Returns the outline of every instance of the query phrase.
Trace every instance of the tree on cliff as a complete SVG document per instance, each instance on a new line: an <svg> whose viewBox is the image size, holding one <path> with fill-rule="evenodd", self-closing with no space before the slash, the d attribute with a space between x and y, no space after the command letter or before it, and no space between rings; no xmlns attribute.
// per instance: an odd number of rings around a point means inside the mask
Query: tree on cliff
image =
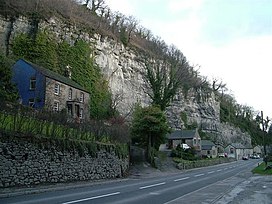
<svg viewBox="0 0 272 204"><path fill-rule="evenodd" d="M98 14L96 13L100 10L104 10L107 7L104 0L79 0L79 2L83 2L83 5L89 8L90 8L90 9L93 14Z"/></svg>
<svg viewBox="0 0 272 204"><path fill-rule="evenodd" d="M0 96L1 100L0 103L6 101L14 101L16 100L18 96L17 91L15 87L11 82L12 73L10 68L14 62L8 58L3 55L5 54L0 53Z"/></svg>
<svg viewBox="0 0 272 204"><path fill-rule="evenodd" d="M183 88L184 91L188 91L189 88L198 86L200 83L204 83L198 78L198 73L189 64L186 58L181 51L172 46L171 48L166 47L167 52L162 59L158 59L154 60L147 59L145 62L145 68L144 79L147 85L145 92L148 94L152 101L152 105L158 105L163 112L169 105L169 104L180 88Z"/></svg>
<svg viewBox="0 0 272 204"><path fill-rule="evenodd" d="M160 144L165 143L165 136L168 131L169 133L169 129L166 118L164 114L160 109L159 107L154 106L144 107L136 106L134 113L132 122L131 129L132 140L140 144L140 146L145 147L147 148L148 158L151 163L154 156L154 151L151 150L158 150Z"/></svg>

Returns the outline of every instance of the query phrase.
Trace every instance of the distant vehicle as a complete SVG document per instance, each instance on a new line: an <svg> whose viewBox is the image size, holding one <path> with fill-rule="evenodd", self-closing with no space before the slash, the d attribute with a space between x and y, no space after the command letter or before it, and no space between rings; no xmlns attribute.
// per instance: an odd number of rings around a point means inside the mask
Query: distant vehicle
<svg viewBox="0 0 272 204"><path fill-rule="evenodd" d="M221 157L225 157L224 153L218 153L218 157L220 158Z"/></svg>
<svg viewBox="0 0 272 204"><path fill-rule="evenodd" d="M256 159L260 159L260 155L254 154L249 156L251 157L249 158Z"/></svg>
<svg viewBox="0 0 272 204"><path fill-rule="evenodd" d="M242 160L248 160L250 158L248 156L244 156L243 155Z"/></svg>
<svg viewBox="0 0 272 204"><path fill-rule="evenodd" d="M189 149L190 149L190 146L189 145L185 143L186 144L181 144L181 146L184 150Z"/></svg>

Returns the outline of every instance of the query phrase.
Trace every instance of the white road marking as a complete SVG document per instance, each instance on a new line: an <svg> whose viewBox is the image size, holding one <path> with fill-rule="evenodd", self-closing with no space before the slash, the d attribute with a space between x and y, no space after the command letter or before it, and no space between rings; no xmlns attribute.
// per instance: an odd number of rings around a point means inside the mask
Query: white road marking
<svg viewBox="0 0 272 204"><path fill-rule="evenodd" d="M183 178L182 178L174 180L174 182L185 180L191 178L189 177L185 177Z"/></svg>
<svg viewBox="0 0 272 204"><path fill-rule="evenodd" d="M160 195L160 193L156 192L152 192L148 194L152 195Z"/></svg>
<svg viewBox="0 0 272 204"><path fill-rule="evenodd" d="M216 171L211 171L209 172L207 173L209 174L214 173Z"/></svg>
<svg viewBox="0 0 272 204"><path fill-rule="evenodd" d="M199 177L205 175L203 174L199 174L197 175L193 176L195 177Z"/></svg>
<svg viewBox="0 0 272 204"><path fill-rule="evenodd" d="M218 169L217 172L223 171L222 170L222 169Z"/></svg>
<svg viewBox="0 0 272 204"><path fill-rule="evenodd" d="M117 192L113 193L107 194L91 197L82 199L66 202L61 204L69 204L81 202L89 200L92 200L100 198L107 197L120 194L120 192Z"/></svg>
<svg viewBox="0 0 272 204"><path fill-rule="evenodd" d="M144 189L153 187L161 185L164 185L166 183L164 182L160 183L159 183L147 186L140 187L139 189Z"/></svg>

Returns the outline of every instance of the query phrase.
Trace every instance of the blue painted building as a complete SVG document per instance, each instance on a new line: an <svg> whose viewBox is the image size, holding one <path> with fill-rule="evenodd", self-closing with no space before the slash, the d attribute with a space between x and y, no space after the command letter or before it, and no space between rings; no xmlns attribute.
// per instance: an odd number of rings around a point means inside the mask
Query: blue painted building
<svg viewBox="0 0 272 204"><path fill-rule="evenodd" d="M66 109L69 114L74 118L85 119L89 119L89 93L85 89L75 82L68 78L37 65L34 64L22 59L21 59L16 62L12 68L13 74L12 82L16 84L20 97L22 105L29 106L35 108L41 108L45 107L51 109L55 111L60 111Z"/></svg>

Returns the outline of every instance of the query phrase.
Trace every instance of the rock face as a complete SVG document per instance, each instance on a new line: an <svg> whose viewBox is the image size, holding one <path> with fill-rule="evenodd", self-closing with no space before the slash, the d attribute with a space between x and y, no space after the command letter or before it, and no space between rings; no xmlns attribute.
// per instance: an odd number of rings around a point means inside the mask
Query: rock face
<svg viewBox="0 0 272 204"><path fill-rule="evenodd" d="M138 102L144 105L150 104L150 99L143 89L145 85L142 73L145 68L140 53L131 48L125 47L121 44L109 38L98 35L91 35L74 26L66 25L57 19L53 18L40 23L39 29L52 33L60 40L66 40L71 44L77 39L82 39L89 43L94 49L94 54L96 62L101 69L103 74L109 82L110 88L114 97L122 99L118 101L117 108L122 115L129 115L131 112L135 103ZM249 135L240 131L240 130L229 125L220 123L220 104L212 93L204 99L202 92L198 93L191 90L186 97L181 93L178 94L167 111L169 122L172 127L178 129L184 128L184 122L181 118L181 113L186 114L189 123L197 123L200 128L204 131L213 133L216 140L224 145L233 142L239 141L246 145L250 144L251 140ZM5 50L8 35L10 44L14 36L21 32L25 32L31 28L26 18L20 18L12 23L0 17L0 44Z"/></svg>

